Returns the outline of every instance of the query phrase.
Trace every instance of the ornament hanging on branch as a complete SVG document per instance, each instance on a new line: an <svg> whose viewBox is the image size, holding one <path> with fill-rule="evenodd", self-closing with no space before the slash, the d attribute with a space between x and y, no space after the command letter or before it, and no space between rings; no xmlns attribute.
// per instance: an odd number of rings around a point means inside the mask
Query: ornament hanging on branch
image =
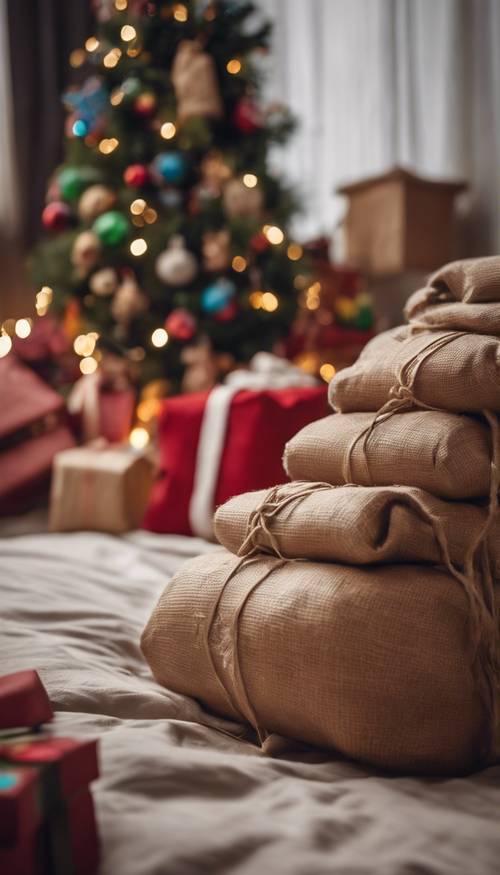
<svg viewBox="0 0 500 875"><path fill-rule="evenodd" d="M212 150L202 159L200 167L201 183L206 190L214 197L220 196L224 186L232 176L232 169L223 159L222 155L216 150Z"/></svg>
<svg viewBox="0 0 500 875"><path fill-rule="evenodd" d="M71 254L71 261L75 268L78 276L82 278L86 277L90 271L94 268L99 259L101 252L101 244L99 239L95 233L91 230L82 232L76 237Z"/></svg>
<svg viewBox="0 0 500 875"><path fill-rule="evenodd" d="M108 106L108 94L101 81L98 77L93 76L85 81L81 88L72 88L63 95L63 100L67 108L72 111L71 119L74 136L84 137L101 129L105 125Z"/></svg>
<svg viewBox="0 0 500 875"><path fill-rule="evenodd" d="M184 239L179 235L175 235L170 239L167 249L158 256L156 263L156 271L158 276L161 281L169 285L178 287L191 284L198 272L198 263L195 256L186 249Z"/></svg>
<svg viewBox="0 0 500 875"><path fill-rule="evenodd" d="M224 310L228 305L236 292L236 287L234 283L226 278L223 277L216 280L204 289L201 295L201 306L204 311L211 314L217 314Z"/></svg>
<svg viewBox="0 0 500 875"><path fill-rule="evenodd" d="M141 92L135 99L133 105L134 112L138 115L147 118L153 116L156 111L157 105L157 99L154 93L150 92Z"/></svg>
<svg viewBox="0 0 500 875"><path fill-rule="evenodd" d="M130 227L127 219L120 211L108 211L99 216L95 221L92 229L104 246L113 246L121 244L126 238L129 232Z"/></svg>
<svg viewBox="0 0 500 875"><path fill-rule="evenodd" d="M157 155L153 163L154 172L159 177L161 181L174 185L182 183L187 173L188 167L188 163L185 157L181 152L172 151L170 152L163 152Z"/></svg>
<svg viewBox="0 0 500 875"><path fill-rule="evenodd" d="M184 308L176 308L170 313L165 322L165 328L167 332L172 339L185 342L191 340L196 333L197 325L195 318L189 311Z"/></svg>
<svg viewBox="0 0 500 875"><path fill-rule="evenodd" d="M202 47L197 40L185 40L180 43L175 56L172 68L172 79L177 101L177 116L180 122L186 119L197 116L217 118L223 116L223 104L220 93L213 57L203 51Z"/></svg>
<svg viewBox="0 0 500 875"><path fill-rule="evenodd" d="M221 230L219 231L208 231L203 234L202 250L203 260L203 266L206 271L219 273L224 271L229 267L231 254L231 240L229 230Z"/></svg>
<svg viewBox="0 0 500 875"><path fill-rule="evenodd" d="M260 218L263 207L263 196L262 191L259 185L249 188L244 184L243 179L236 178L229 181L224 188L223 195L223 205L226 213L230 219L245 218Z"/></svg>
<svg viewBox="0 0 500 875"><path fill-rule="evenodd" d="M141 289L133 272L129 271L125 275L114 296L111 305L111 314L119 326L122 331L127 329L132 321L146 312L149 305L148 299Z"/></svg>
<svg viewBox="0 0 500 875"><path fill-rule="evenodd" d="M232 118L235 126L241 133L248 134L254 133L264 127L264 119L263 114L259 106L249 97L243 97L237 103L234 109Z"/></svg>
<svg viewBox="0 0 500 875"><path fill-rule="evenodd" d="M54 201L46 205L42 213L42 221L43 225L47 230L54 231L61 231L67 229L71 222L72 214L70 209L66 203L62 201Z"/></svg>
<svg viewBox="0 0 500 875"><path fill-rule="evenodd" d="M135 188L142 188L149 180L149 172L146 166L142 164L133 164L126 168L123 177L127 186Z"/></svg>
<svg viewBox="0 0 500 875"><path fill-rule="evenodd" d="M181 361L185 366L185 371L182 379L181 390L184 393L188 393L206 391L210 389L216 384L219 373L217 358L207 338L203 339L195 346L186 347L181 354Z"/></svg>
<svg viewBox="0 0 500 875"><path fill-rule="evenodd" d="M118 277L116 271L112 268L108 267L106 268L102 268L94 273L90 279L89 283L89 287L92 293L98 297L110 297L116 291L118 284Z"/></svg>
<svg viewBox="0 0 500 875"><path fill-rule="evenodd" d="M73 201L77 199L88 186L98 181L99 174L93 167L74 167L70 166L62 169L57 176L57 183L59 188L60 196L67 201Z"/></svg>
<svg viewBox="0 0 500 875"><path fill-rule="evenodd" d="M115 203L116 199L115 193L109 188L101 184L95 184L86 189L81 196L78 205L78 213L81 219L86 222L92 222L100 215L105 212L110 210Z"/></svg>

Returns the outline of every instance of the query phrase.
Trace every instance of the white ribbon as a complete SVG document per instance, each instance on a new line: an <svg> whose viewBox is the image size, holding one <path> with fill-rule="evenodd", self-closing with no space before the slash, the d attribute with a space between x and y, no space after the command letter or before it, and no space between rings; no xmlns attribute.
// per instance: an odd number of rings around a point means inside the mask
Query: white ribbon
<svg viewBox="0 0 500 875"><path fill-rule="evenodd" d="M285 360L270 353L259 352L250 360L249 369L241 369L228 374L225 384L218 386L211 391L205 406L197 452L194 482L189 508L189 521L193 534L208 539L213 538L213 519L216 490L232 399L241 390L261 391L268 389L279 389L293 387L309 387L318 385L316 379Z"/></svg>

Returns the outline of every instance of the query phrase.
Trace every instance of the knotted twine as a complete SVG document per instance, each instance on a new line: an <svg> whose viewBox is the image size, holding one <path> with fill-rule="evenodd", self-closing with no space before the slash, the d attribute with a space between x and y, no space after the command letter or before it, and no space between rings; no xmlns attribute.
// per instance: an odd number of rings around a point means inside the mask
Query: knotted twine
<svg viewBox="0 0 500 875"><path fill-rule="evenodd" d="M261 724L250 700L241 669L238 650L238 632L239 618L250 595L278 568L289 562L305 561L284 557L270 526L273 519L291 504L298 504L317 490L332 489L332 484L297 481L289 485L272 487L250 516L245 537L238 552L239 560L224 579L204 623L203 638L205 649L217 682L232 708L255 728L262 751L274 747L275 734L269 733ZM497 417L488 410L483 410L482 414L490 427L492 439L489 504L486 521L467 548L463 569L451 561L447 536L441 520L431 512L414 496L408 496L410 505L432 529L445 567L462 588L466 596L469 609L469 645L471 653L471 666L488 719L487 737L483 752L484 759L490 757L498 718L497 694L499 678L498 641L498 621L494 598L494 589L489 553L486 539L498 507L500 430ZM366 446L375 427L396 413L415 407L433 410L440 410L418 400L414 391L414 384L422 363L432 354L466 332L450 332L432 340L427 346L403 363L398 372L398 383L391 388L388 401L378 411L370 425L352 440L348 448L344 470L344 483L352 485L351 459L354 448L360 439L368 476L371 481ZM215 661L210 637L223 593L230 582L244 565L263 562L258 554L266 551L277 559L272 565L266 565L236 607L219 651L226 677L220 673ZM268 544L264 549L259 541L261 534L267 538Z"/></svg>

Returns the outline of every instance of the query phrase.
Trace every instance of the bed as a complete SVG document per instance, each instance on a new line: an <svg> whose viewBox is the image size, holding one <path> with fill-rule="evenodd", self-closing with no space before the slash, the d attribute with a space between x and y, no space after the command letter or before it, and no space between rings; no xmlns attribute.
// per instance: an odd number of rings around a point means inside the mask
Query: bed
<svg viewBox="0 0 500 875"><path fill-rule="evenodd" d="M0 540L0 673L37 667L56 711L56 731L100 738L101 777L93 786L102 843L102 875L255 875L309 875L379 873L386 875L497 875L500 870L500 766L466 778L421 780L379 774L341 758L310 751L266 759L250 742L237 738L239 727L206 714L198 704L156 685L138 647L139 635L155 601L169 577L189 556L215 548L200 540L135 532L122 538L86 532L72 534L20 533L17 525L9 525Z"/></svg>

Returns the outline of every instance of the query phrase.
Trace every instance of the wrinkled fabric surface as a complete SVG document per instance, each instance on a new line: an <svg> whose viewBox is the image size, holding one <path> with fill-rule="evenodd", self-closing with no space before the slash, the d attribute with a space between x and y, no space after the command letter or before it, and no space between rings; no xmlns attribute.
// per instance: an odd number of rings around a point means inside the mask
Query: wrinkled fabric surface
<svg viewBox="0 0 500 875"><path fill-rule="evenodd" d="M139 634L167 580L189 556L214 548L192 539L135 533L121 539L99 534L82 533L59 535L29 535L0 539L0 672L38 668L56 710L56 731L101 738L101 777L93 786L102 841L101 875L263 875L361 875L368 872L395 875L497 875L500 856L500 766L457 780L394 778L318 752L286 754L279 759L265 758L254 746L217 730L239 731L236 725L207 715L193 700L174 694L155 683L139 651Z"/></svg>

